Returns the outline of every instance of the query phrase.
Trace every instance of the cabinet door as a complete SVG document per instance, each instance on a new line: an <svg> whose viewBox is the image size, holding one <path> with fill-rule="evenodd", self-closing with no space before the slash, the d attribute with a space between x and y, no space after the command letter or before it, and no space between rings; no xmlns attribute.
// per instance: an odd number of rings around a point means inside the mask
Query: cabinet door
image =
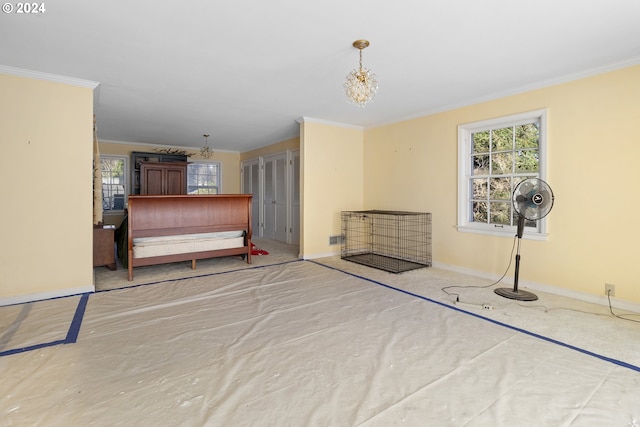
<svg viewBox="0 0 640 427"><path fill-rule="evenodd" d="M158 167L145 165L141 169L141 179L142 183L141 188L141 194L163 194L163 184L164 170L162 167Z"/></svg>
<svg viewBox="0 0 640 427"><path fill-rule="evenodd" d="M185 173L184 168L180 167L174 168L173 167L165 169L165 176L164 180L165 184L164 193L162 194L184 194L186 186Z"/></svg>
<svg viewBox="0 0 640 427"><path fill-rule="evenodd" d="M159 194L163 195L170 194L186 194L186 163L142 163L140 168L141 176L141 187L140 194Z"/></svg>

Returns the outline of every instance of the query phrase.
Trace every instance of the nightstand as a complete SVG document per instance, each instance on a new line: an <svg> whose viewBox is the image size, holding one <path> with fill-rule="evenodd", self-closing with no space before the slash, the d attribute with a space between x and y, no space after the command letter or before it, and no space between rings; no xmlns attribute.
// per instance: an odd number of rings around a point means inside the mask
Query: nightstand
<svg viewBox="0 0 640 427"><path fill-rule="evenodd" d="M114 238L115 228L107 226L108 228L98 227L94 228L93 235L93 267L105 266L111 270L116 270L117 268L115 257L115 240Z"/></svg>

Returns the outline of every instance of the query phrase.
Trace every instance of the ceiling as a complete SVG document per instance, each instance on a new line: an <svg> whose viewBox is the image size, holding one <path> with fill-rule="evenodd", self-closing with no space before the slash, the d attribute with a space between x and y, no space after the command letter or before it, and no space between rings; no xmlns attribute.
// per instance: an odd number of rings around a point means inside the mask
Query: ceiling
<svg viewBox="0 0 640 427"><path fill-rule="evenodd" d="M203 134L210 134L209 145L215 149L243 152L298 136L300 117L369 128L640 63L640 2L635 0L539 0L535 2L508 0L383 0L357 1L251 0L217 1L208 0L175 2L152 0L58 0L45 3L45 13L33 14L3 13L0 19L0 65L98 82L95 110L100 140L160 144L176 147L197 147L204 144ZM342 85L347 73L358 66L358 52L351 43L358 38L369 39L371 46L363 51L363 65L376 73L380 87L374 102L363 108L346 103Z"/></svg>

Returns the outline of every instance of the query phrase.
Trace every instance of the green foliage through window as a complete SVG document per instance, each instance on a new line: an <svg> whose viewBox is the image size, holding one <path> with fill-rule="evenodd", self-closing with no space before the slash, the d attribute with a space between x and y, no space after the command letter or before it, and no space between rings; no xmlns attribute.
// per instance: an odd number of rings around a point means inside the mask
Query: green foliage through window
<svg viewBox="0 0 640 427"><path fill-rule="evenodd" d="M472 222L498 226L515 224L517 217L514 213L511 201L511 194L519 182L527 178L538 177L540 169L540 121L536 120L528 123L505 127L499 127L471 133L471 175L470 179L471 191L470 205L472 217Z"/></svg>

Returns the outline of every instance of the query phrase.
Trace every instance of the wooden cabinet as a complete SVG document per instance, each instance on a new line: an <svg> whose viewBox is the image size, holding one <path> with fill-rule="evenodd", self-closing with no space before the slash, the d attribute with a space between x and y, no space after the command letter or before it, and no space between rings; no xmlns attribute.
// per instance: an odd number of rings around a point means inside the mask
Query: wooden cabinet
<svg viewBox="0 0 640 427"><path fill-rule="evenodd" d="M115 251L114 228L109 228L95 227L93 231L93 267L106 266L111 270L116 270Z"/></svg>
<svg viewBox="0 0 640 427"><path fill-rule="evenodd" d="M140 165L140 182L141 180L140 194L172 195L173 194L186 194L186 186L187 166L187 162L142 162Z"/></svg>
<svg viewBox="0 0 640 427"><path fill-rule="evenodd" d="M139 152L132 152L131 157L131 194L141 194L141 164L144 162L187 162L189 156L182 154L167 154L161 153Z"/></svg>

